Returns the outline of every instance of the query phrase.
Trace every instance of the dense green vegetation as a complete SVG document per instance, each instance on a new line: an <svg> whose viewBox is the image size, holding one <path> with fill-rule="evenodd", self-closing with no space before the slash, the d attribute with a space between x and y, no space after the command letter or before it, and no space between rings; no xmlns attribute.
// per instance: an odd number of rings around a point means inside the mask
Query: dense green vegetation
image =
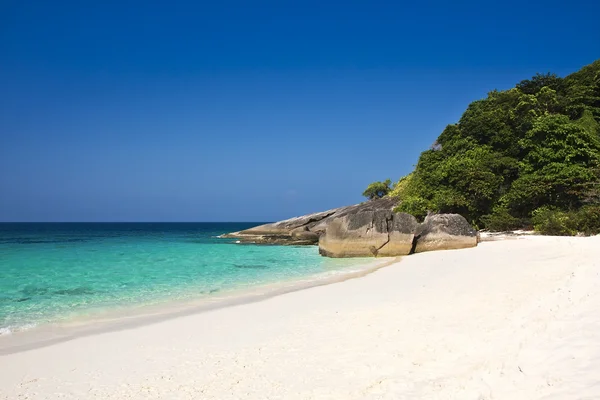
<svg viewBox="0 0 600 400"><path fill-rule="evenodd" d="M563 79L552 74L538 74L531 79L522 81L510 90L489 92L487 98L471 103L458 122L447 126L430 149L422 153L414 171L400 180L389 194L401 200L397 211L408 212L422 219L428 212L449 212L462 214L477 227L500 230L531 226L542 232L552 234L597 233L600 229L600 59Z"/></svg>

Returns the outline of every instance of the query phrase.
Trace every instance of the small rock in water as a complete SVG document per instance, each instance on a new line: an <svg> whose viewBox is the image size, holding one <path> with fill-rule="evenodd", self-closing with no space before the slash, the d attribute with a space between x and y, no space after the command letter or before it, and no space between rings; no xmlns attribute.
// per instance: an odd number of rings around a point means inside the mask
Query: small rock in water
<svg viewBox="0 0 600 400"><path fill-rule="evenodd" d="M269 267L265 265L260 265L256 264L252 265L238 264L234 264L235 269L236 268L245 269L266 269Z"/></svg>
<svg viewBox="0 0 600 400"><path fill-rule="evenodd" d="M92 289L84 287L76 287L78 288L68 289L63 289L55 291L54 294L65 295L78 295L93 294L95 293Z"/></svg>
<svg viewBox="0 0 600 400"><path fill-rule="evenodd" d="M21 293L28 297L35 295L42 295L46 294L49 290L49 288L47 287L38 287L33 285L29 285L21 289Z"/></svg>
<svg viewBox="0 0 600 400"><path fill-rule="evenodd" d="M16 300L16 302L24 302L32 299L30 298L32 297L28 297L24 298L21 298Z"/></svg>

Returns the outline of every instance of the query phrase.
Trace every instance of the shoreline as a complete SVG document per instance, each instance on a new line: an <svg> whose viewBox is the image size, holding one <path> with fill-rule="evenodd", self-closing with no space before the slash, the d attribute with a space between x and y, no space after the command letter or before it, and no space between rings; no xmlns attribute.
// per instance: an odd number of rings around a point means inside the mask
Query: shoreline
<svg viewBox="0 0 600 400"><path fill-rule="evenodd" d="M100 333L26 351L0 356L0 363L7 366L0 375L0 399L28 398L32 400L54 398L77 399L98 398L109 399L186 398L218 399L263 398L308 399L405 399L422 398L460 400L467 398L519 400L551 400L600 397L597 379L600 363L600 244L599 237L527 237L522 239L482 242L476 248L419 253L356 279L299 290L252 302L196 313L124 329Z"/></svg>
<svg viewBox="0 0 600 400"><path fill-rule="evenodd" d="M347 267L349 271L339 269L299 278L251 287L231 289L217 295L195 298L168 300L155 304L146 304L130 306L121 306L91 314L82 315L59 322L50 322L24 330L0 335L0 356L13 354L53 345L83 337L134 328L178 318L234 306L258 302L285 294L362 277L401 261L402 257L380 257L364 264Z"/></svg>

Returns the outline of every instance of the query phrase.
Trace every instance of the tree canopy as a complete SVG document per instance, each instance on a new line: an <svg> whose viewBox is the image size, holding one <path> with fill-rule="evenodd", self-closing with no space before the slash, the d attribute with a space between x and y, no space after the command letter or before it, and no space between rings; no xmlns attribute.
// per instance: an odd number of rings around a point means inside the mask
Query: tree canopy
<svg viewBox="0 0 600 400"><path fill-rule="evenodd" d="M381 198L388 194L391 190L391 181L392 180L388 179L382 182L378 181L369 184L365 191L363 192L363 196L367 197L370 201L377 198Z"/></svg>
<svg viewBox="0 0 600 400"><path fill-rule="evenodd" d="M600 59L593 63L564 78L551 74L538 74L531 79L522 81L510 90L490 92L485 99L475 101L468 106L458 123L447 126L432 147L421 154L415 169L411 174L400 179L389 195L400 198L398 210L422 217L429 212L449 212L460 213L477 226L494 229L516 227L527 225L552 211L566 213L579 211L583 207L598 206L600 159Z"/></svg>

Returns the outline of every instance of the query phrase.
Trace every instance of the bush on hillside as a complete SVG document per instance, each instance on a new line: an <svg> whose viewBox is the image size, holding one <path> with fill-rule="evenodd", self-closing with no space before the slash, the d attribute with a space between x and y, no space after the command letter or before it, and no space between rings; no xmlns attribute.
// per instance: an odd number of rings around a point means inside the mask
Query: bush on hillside
<svg viewBox="0 0 600 400"><path fill-rule="evenodd" d="M578 231L586 235L593 235L600 234L600 205L589 205L583 207L574 214L575 222Z"/></svg>
<svg viewBox="0 0 600 400"><path fill-rule="evenodd" d="M575 235L577 232L576 222L573 214L551 207L546 206L536 209L532 214L532 220L535 231L536 231L544 235L567 236Z"/></svg>
<svg viewBox="0 0 600 400"><path fill-rule="evenodd" d="M481 221L482 221L486 229L493 231L508 231L515 230L521 228L525 225L525 221L523 219L517 218L511 215L505 207L501 207L494 210L492 214L489 214L481 217Z"/></svg>

